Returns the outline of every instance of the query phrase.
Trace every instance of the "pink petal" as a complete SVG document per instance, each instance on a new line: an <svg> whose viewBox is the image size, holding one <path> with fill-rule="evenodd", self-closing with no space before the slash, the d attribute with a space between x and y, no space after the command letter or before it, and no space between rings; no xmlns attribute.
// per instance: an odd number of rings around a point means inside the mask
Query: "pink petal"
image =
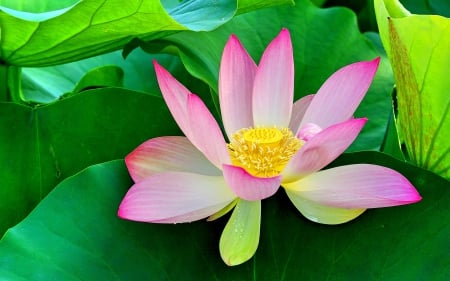
<svg viewBox="0 0 450 281"><path fill-rule="evenodd" d="M198 149L197 150L186 137L178 136L169 136L167 137L161 137L150 139L139 146L125 157L125 163L133 180L136 182L140 181L154 174L169 171L175 171L196 173L206 175L222 175L221 171L211 164Z"/></svg>
<svg viewBox="0 0 450 281"><path fill-rule="evenodd" d="M190 139L191 131L187 109L187 97L192 94L188 89L187 89L180 83L166 70L161 66L154 60L153 62L159 86L161 90L164 99L172 115L182 131Z"/></svg>
<svg viewBox="0 0 450 281"><path fill-rule="evenodd" d="M195 95L188 95L188 109L190 124L192 131L191 142L214 164L220 169L222 164L226 164L231 163L230 157L226 142L219 126L214 118L200 98Z"/></svg>
<svg viewBox="0 0 450 281"><path fill-rule="evenodd" d="M281 176L277 176L268 178L262 178L256 177L250 174L243 168L230 165L223 165L223 173L225 180L229 186L237 196L243 199L250 201L261 200L271 196L277 191L280 185L281 181Z"/></svg>
<svg viewBox="0 0 450 281"><path fill-rule="evenodd" d="M291 119L289 125L290 130L295 134L296 134L299 128L301 122L306 111L312 100L314 96L313 94L302 97L293 104L292 110L292 114Z"/></svg>
<svg viewBox="0 0 450 281"><path fill-rule="evenodd" d="M300 127L307 123L314 123L323 128L327 127L334 124L346 121L352 117L356 109L365 95L374 77L379 64L380 58L377 58L371 61L366 61L354 63L344 67L335 72L321 87L318 91L307 110L301 123Z"/></svg>
<svg viewBox="0 0 450 281"><path fill-rule="evenodd" d="M359 119L354 119L331 126L321 131L304 144L296 154L295 154L286 167L283 172L283 183L294 181L302 177L320 170L334 160L347 149L357 136L366 122L367 118L361 118Z"/></svg>
<svg viewBox="0 0 450 281"><path fill-rule="evenodd" d="M256 65L236 36L231 35L224 49L220 66L219 81L219 96L221 112L225 130L230 138L237 130L253 126L252 101L252 93L253 85L256 69Z"/></svg>
<svg viewBox="0 0 450 281"><path fill-rule="evenodd" d="M314 137L316 135L322 131L322 128L321 128L315 124L311 123L306 123L298 133L297 136L300 140L308 141Z"/></svg>
<svg viewBox="0 0 450 281"><path fill-rule="evenodd" d="M286 192L288 196L297 209L308 219L315 222L324 224L328 224L332 225L344 223L349 221L357 217L363 213L366 209L353 209L337 208L326 206L307 199L303 197L298 194L287 189Z"/></svg>
<svg viewBox="0 0 450 281"><path fill-rule="evenodd" d="M303 178L300 180L283 186L289 190L307 199L326 206L338 208L357 209L376 208L394 206L414 203L420 201L421 197L409 181L399 173L391 169L381 166L366 164L356 164L333 168L321 171Z"/></svg>
<svg viewBox="0 0 450 281"><path fill-rule="evenodd" d="M205 154L206 158L215 165L220 168L222 163L230 163L227 146L219 126L203 102L195 95L188 90L180 83L167 71L154 60L154 66L161 91L171 113L183 132L186 136L198 150Z"/></svg>
<svg viewBox="0 0 450 281"><path fill-rule="evenodd" d="M255 126L269 126L288 127L291 114L293 98L294 72L293 53L290 35L287 29L283 29L280 33L269 45L262 56L261 60L256 72L253 91L253 118Z"/></svg>
<svg viewBox="0 0 450 281"><path fill-rule="evenodd" d="M208 176L196 174L179 172L167 172L153 175L133 185L121 203L118 212L118 216L125 219L144 222L167 223L177 223L194 221L205 218L219 211L233 201L236 197L227 186L222 176Z"/></svg>

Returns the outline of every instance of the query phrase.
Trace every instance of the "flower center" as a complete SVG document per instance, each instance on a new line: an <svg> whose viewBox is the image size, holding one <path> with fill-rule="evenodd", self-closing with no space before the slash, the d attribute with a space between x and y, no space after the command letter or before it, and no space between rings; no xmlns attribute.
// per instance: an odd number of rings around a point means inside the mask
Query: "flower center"
<svg viewBox="0 0 450 281"><path fill-rule="evenodd" d="M256 128L245 128L234 133L228 146L231 158L232 164L243 168L249 173L258 177L272 177L280 174L290 159L300 148L304 142L295 137L289 128L264 127Z"/></svg>

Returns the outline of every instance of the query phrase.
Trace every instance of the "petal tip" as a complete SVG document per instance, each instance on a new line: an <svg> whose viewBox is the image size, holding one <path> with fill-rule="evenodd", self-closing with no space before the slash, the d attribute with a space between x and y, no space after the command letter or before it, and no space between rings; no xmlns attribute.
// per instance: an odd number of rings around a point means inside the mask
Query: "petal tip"
<svg viewBox="0 0 450 281"><path fill-rule="evenodd" d="M232 34L231 34L228 41L231 42L229 41L234 42L238 42L240 41L237 36L238 35Z"/></svg>
<svg viewBox="0 0 450 281"><path fill-rule="evenodd" d="M129 219L127 215L127 213L125 209L126 209L124 205L126 204L125 201L126 199L124 198L120 204L118 209L117 212L117 216L122 219Z"/></svg>
<svg viewBox="0 0 450 281"><path fill-rule="evenodd" d="M381 57L376 57L375 59L368 61L359 62L363 64L363 71L365 71L372 76L372 80L375 75L378 69L379 65L381 61Z"/></svg>
<svg viewBox="0 0 450 281"><path fill-rule="evenodd" d="M164 86L163 80L172 78L173 79L174 79L170 73L154 59L152 62L153 62L154 70L155 71L159 86L160 86L161 89L163 84ZM160 90L163 91L163 89Z"/></svg>
<svg viewBox="0 0 450 281"><path fill-rule="evenodd" d="M134 150L125 156L124 160L125 164L125 166L126 166L128 170L132 169L133 165L133 161L135 158L136 149Z"/></svg>
<svg viewBox="0 0 450 281"><path fill-rule="evenodd" d="M422 197L416 189L409 181L405 179L404 185L405 193L401 196L400 201L401 199L402 204L411 204L416 203L422 200Z"/></svg>
<svg viewBox="0 0 450 281"><path fill-rule="evenodd" d="M124 161L125 163L125 165L131 178L135 183L139 181L141 178L139 175L139 173L133 163L134 157L130 154L126 156Z"/></svg>
<svg viewBox="0 0 450 281"><path fill-rule="evenodd" d="M281 35L285 37L288 37L290 40L290 33L288 29L284 27L283 27L280 32L280 36Z"/></svg>
<svg viewBox="0 0 450 281"><path fill-rule="evenodd" d="M239 39L235 34L231 34L224 48L224 54L226 54L227 55L222 55L222 63L224 60L231 60L232 58L230 52L233 53L237 52L239 54L247 54L247 53L244 47Z"/></svg>
<svg viewBox="0 0 450 281"><path fill-rule="evenodd" d="M381 57L377 57L373 60L372 61L373 63L377 65L377 68L381 60Z"/></svg>
<svg viewBox="0 0 450 281"><path fill-rule="evenodd" d="M367 117L363 117L355 119L358 120L357 123L362 125L363 126L367 123L368 119Z"/></svg>
<svg viewBox="0 0 450 281"><path fill-rule="evenodd" d="M288 46L291 46L291 38L289 30L286 28L282 28L280 32L277 37L273 40L275 42L282 41L286 42ZM291 49L293 48L291 47L290 47Z"/></svg>
<svg viewBox="0 0 450 281"><path fill-rule="evenodd" d="M410 197L410 203L416 203L422 200L422 197L421 196L417 191L416 194Z"/></svg>
<svg viewBox="0 0 450 281"><path fill-rule="evenodd" d="M153 59L152 62L156 72L157 71L161 68L161 66L157 61L156 59Z"/></svg>
<svg viewBox="0 0 450 281"><path fill-rule="evenodd" d="M225 45L224 50L225 51L229 48L234 47L235 47L235 46L240 44L240 42L238 38L235 34L231 34Z"/></svg>

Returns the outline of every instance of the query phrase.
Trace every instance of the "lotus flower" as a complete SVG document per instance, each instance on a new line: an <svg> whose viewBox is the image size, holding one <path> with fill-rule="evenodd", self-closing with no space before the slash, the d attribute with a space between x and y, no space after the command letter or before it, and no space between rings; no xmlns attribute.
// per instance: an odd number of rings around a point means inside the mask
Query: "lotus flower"
<svg viewBox="0 0 450 281"><path fill-rule="evenodd" d="M379 59L355 63L342 68L332 75L320 88L316 94L304 97L292 104L294 76L292 44L288 30L283 29L267 48L257 66L236 37L232 35L226 45L222 57L219 79L219 99L224 128L229 141L228 144L218 124L199 97L189 91L155 61L154 66L161 91L171 113L186 137L178 136L160 137L149 140L138 147L125 158L126 164L135 183L128 192L120 205L118 214L121 218L138 221L157 223L178 223L195 221L206 218L213 220L234 209L221 237L219 246L222 259L229 265L241 264L253 256L259 243L261 212L261 200L271 196L282 186L297 209L308 219L322 224L340 224L356 218L366 209L408 204L419 201L421 197L405 177L390 169L376 165L362 164L343 166L319 171L339 156L355 139L366 122L367 118L353 118L353 114L371 84L379 63Z"/></svg>

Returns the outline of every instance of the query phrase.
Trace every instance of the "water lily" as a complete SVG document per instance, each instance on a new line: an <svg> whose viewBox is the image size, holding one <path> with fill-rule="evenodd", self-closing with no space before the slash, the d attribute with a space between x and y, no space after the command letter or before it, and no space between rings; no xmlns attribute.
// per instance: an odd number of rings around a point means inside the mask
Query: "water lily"
<svg viewBox="0 0 450 281"><path fill-rule="evenodd" d="M419 201L421 197L405 177L389 168L366 164L351 165L322 170L325 166L338 157L355 139L366 122L367 118L353 118L353 114L371 84L379 63L379 59L355 63L342 68L332 75L320 88L316 94L303 97L293 104L294 74L292 46L289 31L285 29L269 44L257 66L236 37L232 35L226 45L222 57L219 79L219 99L224 128L229 141L227 142L218 124L199 97L188 90L158 63L154 62L158 82L165 100L174 118L186 137L178 136L160 137L149 140L138 147L126 157L126 164L135 183L127 193L119 208L118 215L122 218L138 221L157 223L176 223L189 222L206 218L213 220L234 209L221 237L219 246L222 259L229 265L235 265L245 262L253 256L258 246L261 216L261 200L271 196L282 186L295 206L304 216L313 221L326 224L340 224L356 218L366 209L400 205Z"/></svg>

